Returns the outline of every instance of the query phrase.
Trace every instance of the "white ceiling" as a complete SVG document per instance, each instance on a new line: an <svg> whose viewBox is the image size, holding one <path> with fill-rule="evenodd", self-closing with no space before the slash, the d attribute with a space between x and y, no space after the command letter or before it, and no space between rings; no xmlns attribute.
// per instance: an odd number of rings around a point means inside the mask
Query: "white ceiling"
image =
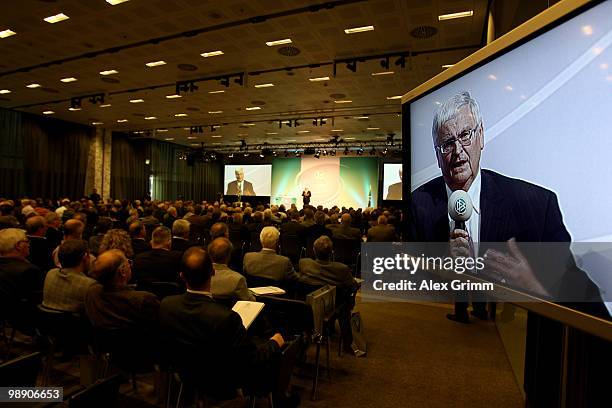
<svg viewBox="0 0 612 408"><path fill-rule="evenodd" d="M208 1L194 0L132 0L114 7L102 0L16 0L3 2L0 30L11 29L18 34L0 40L0 89L9 89L12 93L0 95L0 106L41 115L43 111L55 111L53 117L84 124L103 121L103 127L124 132L164 128L170 131L156 134L158 138L174 138L175 143L220 143L224 145L246 138L249 143L302 143L330 137L332 129L343 129L342 137L355 137L357 141L384 138L387 133L401 134L400 101L386 99L391 96L400 95L442 71L442 65L456 62L473 52L481 43L487 8L487 0L410 0L330 1L335 7L310 12L309 7L323 2L295 0ZM174 94L176 81L216 77L236 73L246 73L243 87L232 82L227 89L216 80L197 82L198 90L179 99L166 99L166 95ZM344 62L337 65L337 75L333 77L331 61L372 55L397 54L390 59L392 75L372 76L372 72L384 71L378 59L358 63L356 73L349 71ZM102 93L111 106L104 108L83 98L81 111L69 112L70 98ZM300 54L285 57L277 52L281 46L267 47L266 42L290 37ZM438 33L428 39L415 39L410 33L415 27L424 25L436 28ZM473 17L438 22L437 15L473 9ZM373 24L375 31L346 35L343 29ZM42 19L62 12L71 18L53 25ZM301 127L279 127L279 119L301 119ZM400 53L416 53L407 59L404 69L394 64ZM325 126L313 126L310 118L329 117ZM186 127L202 125L205 133L191 135ZM199 54L222 49L225 55L205 58ZM165 60L165 66L147 68L144 63ZM307 78L329 76L329 82L310 82ZM162 39L193 30L197 35ZM98 72L112 69L119 71L116 75L102 76ZM248 20L260 16L269 16L265 22L253 23ZM180 70L178 64L191 64L193 71ZM61 83L60 78L75 77L77 82ZM275 87L255 88L260 83L273 83ZM248 112L245 108L256 105L263 109ZM25 88L30 83L42 84L42 88ZM209 131L212 124L223 124L214 132ZM333 103L336 99L353 101L345 104ZM285 67L322 66L289 70ZM144 99L143 103L129 103L130 99ZM249 73L269 70L273 72L254 75ZM123 48L115 52L104 51L114 47ZM46 67L40 64L63 61ZM242 126L246 122L254 122L254 126ZM208 92L225 89L217 95ZM118 83L107 83L110 77ZM161 38L156 44L149 40ZM369 119L354 119L366 115ZM158 119L145 120L150 115Z"/></svg>

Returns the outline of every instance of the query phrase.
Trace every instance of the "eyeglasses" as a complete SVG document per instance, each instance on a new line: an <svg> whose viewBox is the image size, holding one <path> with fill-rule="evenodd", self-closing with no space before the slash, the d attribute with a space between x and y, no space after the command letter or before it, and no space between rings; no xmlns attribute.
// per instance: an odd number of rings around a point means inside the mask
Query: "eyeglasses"
<svg viewBox="0 0 612 408"><path fill-rule="evenodd" d="M435 147L443 154L449 154L453 150L455 146L457 141L459 142L461 146L465 147L470 146L472 142L473 136L478 128L478 126L470 130L467 130L461 133L458 137L449 139L442 144Z"/></svg>

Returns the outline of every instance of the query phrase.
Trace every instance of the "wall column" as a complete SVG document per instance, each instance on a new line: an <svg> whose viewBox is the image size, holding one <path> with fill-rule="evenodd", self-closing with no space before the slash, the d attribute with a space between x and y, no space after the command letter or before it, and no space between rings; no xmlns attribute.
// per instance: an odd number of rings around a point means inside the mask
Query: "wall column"
<svg viewBox="0 0 612 408"><path fill-rule="evenodd" d="M90 194L93 188L96 188L104 200L110 197L111 160L112 148L112 132L108 130L100 128L96 128L96 132L90 146L87 172L85 189L86 195Z"/></svg>

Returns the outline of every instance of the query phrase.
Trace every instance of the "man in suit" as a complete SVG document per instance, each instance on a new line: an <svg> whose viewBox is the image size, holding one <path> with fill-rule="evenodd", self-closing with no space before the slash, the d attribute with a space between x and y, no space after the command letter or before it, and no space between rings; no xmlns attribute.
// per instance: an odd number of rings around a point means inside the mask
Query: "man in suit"
<svg viewBox="0 0 612 408"><path fill-rule="evenodd" d="M393 242L397 239L394 227L388 224L388 218L384 215L380 215L377 219L377 225L374 226L368 229L367 236L367 242Z"/></svg>
<svg viewBox="0 0 612 408"><path fill-rule="evenodd" d="M228 266L233 246L229 239L223 237L219 237L212 241L208 248L208 252L213 262L214 274L211 281L211 293L215 299L227 299L233 301L242 300L255 301L255 298L248 289L245 277Z"/></svg>
<svg viewBox="0 0 612 408"><path fill-rule="evenodd" d="M437 159L442 175L428 182L412 193L413 240L420 242L450 242L451 253L462 256L474 254L484 255L483 242L507 242L508 254L494 249L487 252L486 270L503 277L508 285L542 297L549 297L561 293L583 293L586 299L600 300L598 290L585 274L576 267L568 246L567 253L567 269L554 289L542 283L546 278L538 275L518 249L516 242L570 242L571 238L564 225L556 196L553 192L525 181L510 178L480 167L481 152L484 148L484 127L478 104L468 92L464 91L452 97L439 107L434 116L432 133ZM456 190L464 190L470 196L474 210L464 229L455 229L455 223L448 215L447 205L450 194ZM465 323L469 322L466 299L455 304L455 313L447 316L451 320ZM484 303L476 302L472 313L483 320L487 318Z"/></svg>
<svg viewBox="0 0 612 408"><path fill-rule="evenodd" d="M280 286L285 286L285 283L298 279L298 277L289 258L281 255L277 254L280 233L275 227L269 226L263 228L260 234L260 240L262 247L261 252L251 252L244 255L243 269L245 274L268 279L278 282Z"/></svg>
<svg viewBox="0 0 612 408"><path fill-rule="evenodd" d="M355 281L353 276L349 267L343 263L331 261L333 250L333 244L329 236L323 235L314 242L314 252L316 259L307 258L303 258L299 260L300 281L312 285L323 285L328 284L334 286L351 288L355 286Z"/></svg>
<svg viewBox="0 0 612 408"><path fill-rule="evenodd" d="M305 187L303 193L302 191L303 202L303 206L305 207L309 205L312 194L308 187Z"/></svg>
<svg viewBox="0 0 612 408"><path fill-rule="evenodd" d="M243 168L237 168L235 171L236 180L229 183L227 189L226 195L256 196L256 195L252 184L244 179L244 172Z"/></svg>
<svg viewBox="0 0 612 408"><path fill-rule="evenodd" d="M49 242L46 236L47 227L44 218L41 216L34 216L27 219L26 224L26 231L30 244L29 259L32 263L40 268L45 273L54 267L51 254L52 255L53 248L49 247Z"/></svg>
<svg viewBox="0 0 612 408"><path fill-rule="evenodd" d="M274 334L269 340L257 346L248 335L238 314L225 306L214 302L211 292L211 277L215 274L209 253L200 247L192 247L184 253L181 264L181 277L186 281L187 293L164 298L160 310L160 327L168 345L164 348L180 373L187 373L186 377L201 379L195 386L204 390L206 394L228 393L265 374L265 370L271 366L271 361L279 352L284 343L281 333Z"/></svg>
<svg viewBox="0 0 612 408"><path fill-rule="evenodd" d="M197 245L189 240L190 232L190 224L187 220L179 219L173 222L172 229L172 236L171 249L182 253L190 247Z"/></svg>
<svg viewBox="0 0 612 408"><path fill-rule="evenodd" d="M135 257L133 266L134 274L134 280L139 284L154 282L179 282L179 269L181 252L171 250L171 237L170 230L166 227L160 226L153 231L151 243L152 250L140 254Z"/></svg>
<svg viewBox="0 0 612 408"><path fill-rule="evenodd" d="M131 238L132 248L135 256L144 252L151 251L151 246L146 240L146 230L143 224L139 221L134 221L129 226L129 233Z"/></svg>
<svg viewBox="0 0 612 408"><path fill-rule="evenodd" d="M401 200L402 198L402 181L400 181L400 182L389 185L386 200ZM402 175L402 168L401 170L400 168L399 173L400 180L403 180Z"/></svg>
<svg viewBox="0 0 612 408"><path fill-rule="evenodd" d="M352 219L351 214L346 213L341 216L341 224L336 228L332 229L332 237L336 239L359 240L361 239L361 233L359 229L351 227Z"/></svg>

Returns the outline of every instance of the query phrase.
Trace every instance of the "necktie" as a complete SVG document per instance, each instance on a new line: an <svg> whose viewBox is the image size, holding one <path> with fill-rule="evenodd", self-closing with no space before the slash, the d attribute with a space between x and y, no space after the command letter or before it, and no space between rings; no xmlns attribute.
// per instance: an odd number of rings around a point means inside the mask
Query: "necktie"
<svg viewBox="0 0 612 408"><path fill-rule="evenodd" d="M239 181L237 188L238 186L238 195L242 195L242 185Z"/></svg>

